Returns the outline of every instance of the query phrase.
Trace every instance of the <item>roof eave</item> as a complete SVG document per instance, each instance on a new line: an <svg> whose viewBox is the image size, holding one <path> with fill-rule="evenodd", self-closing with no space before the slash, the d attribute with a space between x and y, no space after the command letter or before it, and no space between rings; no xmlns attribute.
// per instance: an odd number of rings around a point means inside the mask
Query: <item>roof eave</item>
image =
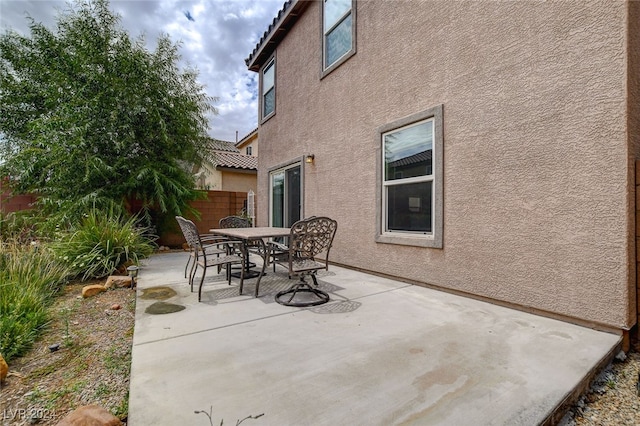
<svg viewBox="0 0 640 426"><path fill-rule="evenodd" d="M291 0L291 4L288 8L285 3L286 10L280 12L282 15L275 18L274 21L265 34L261 39L253 51L245 61L249 70L258 72L263 63L269 58L279 43L283 39L302 13L309 5L314 0Z"/></svg>
<svg viewBox="0 0 640 426"><path fill-rule="evenodd" d="M228 166L216 166L216 170L221 171L227 171L239 173L252 174L257 174L257 169L245 168L234 167Z"/></svg>

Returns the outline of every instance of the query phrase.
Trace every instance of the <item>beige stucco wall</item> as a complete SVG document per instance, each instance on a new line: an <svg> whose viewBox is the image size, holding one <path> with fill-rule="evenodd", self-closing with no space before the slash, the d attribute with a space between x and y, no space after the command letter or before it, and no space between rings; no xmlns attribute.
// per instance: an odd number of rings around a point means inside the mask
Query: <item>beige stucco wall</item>
<svg viewBox="0 0 640 426"><path fill-rule="evenodd" d="M257 182L255 173L239 172L225 171L222 175L222 187L224 191L247 192L250 190L257 192Z"/></svg>
<svg viewBox="0 0 640 426"><path fill-rule="evenodd" d="M222 173L218 171L208 163L205 163L199 171L200 172L204 172L198 180L198 185L200 189L215 190L223 190L222 185Z"/></svg>
<svg viewBox="0 0 640 426"><path fill-rule="evenodd" d="M240 151L241 154L247 155L246 151L247 147L251 147L252 153L251 151L251 156L256 157L258 156L258 133L255 133L250 137L242 142L241 144L237 145L237 147Z"/></svg>
<svg viewBox="0 0 640 426"><path fill-rule="evenodd" d="M257 177L255 171L244 171L218 170L206 163L201 170L205 170L202 178L197 181L198 185L201 189L205 189L215 191L246 192L250 190L257 192Z"/></svg>
<svg viewBox="0 0 640 426"><path fill-rule="evenodd" d="M628 329L635 322L635 308L629 301L635 278L634 240L629 234L634 222L632 159L639 154L629 151L628 86L628 4L622 1L514 2L476 1L358 1L356 55L320 81L321 50L319 4L311 5L276 50L276 115L260 127L259 206L268 206L268 168L308 152L315 153L315 164L305 167L305 215L330 215L340 224L331 256L337 262L584 321ZM440 104L444 104L444 249L419 248L376 243L376 151L379 147L377 127ZM258 222L267 225L267 208L260 208Z"/></svg>

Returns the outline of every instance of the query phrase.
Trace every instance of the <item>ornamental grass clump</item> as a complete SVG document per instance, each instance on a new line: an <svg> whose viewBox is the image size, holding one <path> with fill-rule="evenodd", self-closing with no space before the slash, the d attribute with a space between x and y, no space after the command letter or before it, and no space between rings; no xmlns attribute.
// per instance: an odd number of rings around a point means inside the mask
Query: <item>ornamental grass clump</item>
<svg viewBox="0 0 640 426"><path fill-rule="evenodd" d="M111 210L106 212L93 209L88 213L81 223L62 235L60 239L52 244L53 249L60 260L68 265L74 277L79 277L83 280L108 276L127 264L137 264L139 260L152 254L154 250L153 238L149 236L146 228L137 226L135 217L125 217Z"/></svg>
<svg viewBox="0 0 640 426"><path fill-rule="evenodd" d="M67 281L68 271L66 266L57 261L56 256L45 247L12 243L0 243L0 353L8 360L24 354L31 346L37 336L49 319L47 313L47 307L54 297Z"/></svg>

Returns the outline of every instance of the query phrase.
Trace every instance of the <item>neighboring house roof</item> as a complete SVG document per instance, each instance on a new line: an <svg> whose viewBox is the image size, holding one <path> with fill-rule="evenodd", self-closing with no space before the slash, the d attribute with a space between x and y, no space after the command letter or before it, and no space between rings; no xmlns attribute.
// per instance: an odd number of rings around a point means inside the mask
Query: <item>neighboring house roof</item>
<svg viewBox="0 0 640 426"><path fill-rule="evenodd" d="M215 151L223 151L239 153L240 152L233 142L229 142L212 138L211 139L212 145L212 149Z"/></svg>
<svg viewBox="0 0 640 426"><path fill-rule="evenodd" d="M262 63L271 55L278 43L282 40L289 30L295 23L301 14L311 2L306 0L287 0L259 41L254 49L245 62L249 70L254 71L258 71Z"/></svg>
<svg viewBox="0 0 640 426"><path fill-rule="evenodd" d="M389 163L389 167L396 167L405 166L418 163L430 161L432 157L432 150L426 150L421 152L420 152L410 156L402 158L398 160Z"/></svg>
<svg viewBox="0 0 640 426"><path fill-rule="evenodd" d="M235 144L236 147L242 147L243 144L257 134L258 130L258 128L256 128L250 132L245 136L237 142Z"/></svg>
<svg viewBox="0 0 640 426"><path fill-rule="evenodd" d="M236 153L219 151L215 153L215 167L230 168L250 170L257 170L257 157L254 157Z"/></svg>

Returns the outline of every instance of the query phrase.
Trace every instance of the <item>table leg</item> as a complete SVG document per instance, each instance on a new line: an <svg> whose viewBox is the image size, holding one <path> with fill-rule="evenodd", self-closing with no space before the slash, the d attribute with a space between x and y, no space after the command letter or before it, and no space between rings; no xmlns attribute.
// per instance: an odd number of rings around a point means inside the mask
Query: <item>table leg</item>
<svg viewBox="0 0 640 426"><path fill-rule="evenodd" d="M260 280L265 273L266 266L268 262L268 257L269 253L263 239L258 240L259 248L259 253L263 259L263 263L262 268L259 274L256 282L255 291L254 297L258 298Z"/></svg>

